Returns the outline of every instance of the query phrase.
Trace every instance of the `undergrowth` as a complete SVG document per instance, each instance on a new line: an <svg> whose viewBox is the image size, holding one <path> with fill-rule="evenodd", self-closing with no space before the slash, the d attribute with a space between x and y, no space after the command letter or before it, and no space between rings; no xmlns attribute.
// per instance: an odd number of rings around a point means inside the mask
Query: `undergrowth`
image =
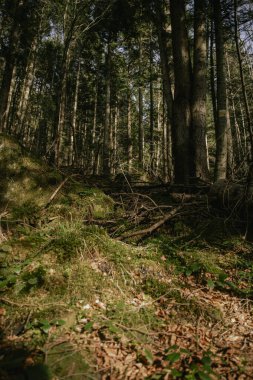
<svg viewBox="0 0 253 380"><path fill-rule="evenodd" d="M122 213L114 208L114 201L98 189L85 186L71 178L66 186L46 208L45 206L52 192L59 184L58 178L56 183L52 182L42 203L28 200L13 204L0 225L5 237L0 246L1 283L0 289L3 306L7 311L7 317L5 322L6 334L22 335L24 343L32 347L43 346L67 333L79 333L94 334L95 330L104 339L127 339L140 354L140 359L143 354L143 346L152 344L152 333L161 334L165 326L164 314L173 324L180 320L186 324L203 318L209 323L222 323L224 316L220 308L201 301L197 295L185 295L188 288L202 287L207 294L214 289L226 293L243 298L252 298L253 262L250 245L231 235L218 234L216 243L213 234L210 242L204 233L199 238L193 235L193 228L190 223L181 221L171 222L167 229L175 235L168 234L168 230L161 231L139 246L122 242L110 237L104 228L93 224L93 220L106 220ZM209 379L213 377L212 354L203 353L201 357L196 358L192 352L181 351L180 347L164 349L162 360L168 360L168 368L149 379L161 379L168 373L172 378ZM75 368L90 376L95 359L88 350L82 356L66 344L65 348L73 354L72 358L65 362L49 359L48 363L54 376L64 376L71 360L81 364ZM149 363L153 363L151 350L145 349L143 358ZM182 364L173 366L177 361ZM50 353L54 354L54 347Z"/></svg>

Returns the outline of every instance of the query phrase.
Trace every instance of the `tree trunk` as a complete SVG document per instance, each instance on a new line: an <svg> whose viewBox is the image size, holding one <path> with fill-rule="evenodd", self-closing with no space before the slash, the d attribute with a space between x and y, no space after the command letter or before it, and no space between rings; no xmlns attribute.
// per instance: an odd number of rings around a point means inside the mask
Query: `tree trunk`
<svg viewBox="0 0 253 380"><path fill-rule="evenodd" d="M175 85L175 93L173 107L173 124L172 128L173 142L174 169L175 183L188 183L189 181L191 167L192 167L190 151L190 139L191 117L191 76L192 78L190 56L187 31L186 29L185 8L185 0L171 0L170 3L172 31L172 40L174 67Z"/></svg>
<svg viewBox="0 0 253 380"><path fill-rule="evenodd" d="M245 237L247 241L253 242L253 164L251 163L249 167L248 173L247 184L246 196L247 214L247 224L246 235Z"/></svg>
<svg viewBox="0 0 253 380"><path fill-rule="evenodd" d="M240 132L236 113L235 100L234 89L231 88L231 72L229 58L229 57L226 51L226 60L228 79L228 94L227 98L230 99L231 103L232 117L232 124L230 119L230 121L231 127L232 141L234 156L234 160L237 164L241 162L245 153L242 145L241 140ZM228 144L229 146L229 141Z"/></svg>
<svg viewBox="0 0 253 380"><path fill-rule="evenodd" d="M209 179L208 161L206 139L206 112L207 74L207 53L206 30L206 24L207 4L206 0L195 0L194 25L194 60L193 83L192 117L193 142L194 152L194 176L205 180Z"/></svg>
<svg viewBox="0 0 253 380"><path fill-rule="evenodd" d="M17 54L19 46L19 41L21 30L20 25L18 21L20 12L22 8L23 4L23 0L18 0L15 7L13 21L9 41L8 48L5 60L5 65L1 87L0 92L0 132L2 132L6 129L12 97L14 87L17 58Z"/></svg>
<svg viewBox="0 0 253 380"><path fill-rule="evenodd" d="M111 169L111 173L114 174L116 173L118 158L118 134L119 120L120 116L119 113L119 109L118 100L115 106L114 121L114 123L112 133L112 150Z"/></svg>
<svg viewBox="0 0 253 380"><path fill-rule="evenodd" d="M249 106L248 98L246 90L244 74L243 69L243 64L241 52L239 43L238 26L237 10L238 6L238 1L234 0L234 13L235 35L235 40L239 67L241 84L243 97L245 111L246 113L246 117L248 133L249 146L250 156L250 160L253 160L253 139L252 124Z"/></svg>
<svg viewBox="0 0 253 380"><path fill-rule="evenodd" d="M103 174L108 175L110 175L111 170L110 166L111 152L111 142L112 144L111 137L111 94L111 44L108 40L107 50L106 63L106 86L105 115L104 127L103 148Z"/></svg>
<svg viewBox="0 0 253 380"><path fill-rule="evenodd" d="M95 150L96 138L97 119L97 114L98 96L98 85L95 86L94 105L93 114L92 133L91 140L92 144L91 151L91 162L92 174L95 174L96 170L95 160L96 154Z"/></svg>
<svg viewBox="0 0 253 380"><path fill-rule="evenodd" d="M150 56L149 58L150 62L149 72L150 76L149 81L150 105L150 166L151 172L153 175L154 169L154 163L155 165L154 158L154 100L153 79L153 58L152 37L152 32L151 30L150 43Z"/></svg>
<svg viewBox="0 0 253 380"><path fill-rule="evenodd" d="M157 18L156 16L157 24L157 28L159 48L160 55L161 61L161 67L163 82L163 90L165 97L168 115L167 116L168 121L171 125L172 121L172 117L173 111L172 112L173 102L173 98L171 80L170 76L171 76L169 64L168 43L167 44L168 39L164 24L165 15L164 14L164 10L161 6L159 2L157 2Z"/></svg>
<svg viewBox="0 0 253 380"><path fill-rule="evenodd" d="M22 86L18 108L17 113L17 122L16 133L22 136L24 126L23 126L25 119L28 107L29 99L33 83L35 73L35 69L37 53L38 48L39 36L37 35L32 42L29 54L26 70L25 77Z"/></svg>
<svg viewBox="0 0 253 380"><path fill-rule="evenodd" d="M132 137L132 127L131 108L131 95L130 90L128 90L127 105L127 159L128 173L131 173L132 169L133 152Z"/></svg>
<svg viewBox="0 0 253 380"><path fill-rule="evenodd" d="M220 0L213 1L215 31L216 53L217 86L217 107L216 150L215 175L215 180L225 179L227 175L227 103L226 80L224 60L224 49L223 30L221 8L221 4Z"/></svg>
<svg viewBox="0 0 253 380"><path fill-rule="evenodd" d="M78 64L76 81L74 99L73 109L72 116L72 120L70 132L70 150L69 148L70 164L74 165L75 162L77 157L76 134L77 128L77 115L79 96L80 77L81 69L81 64L79 60Z"/></svg>
<svg viewBox="0 0 253 380"><path fill-rule="evenodd" d="M215 181L225 179L227 175L227 121L226 80L224 60L224 48L223 29L221 8L221 4L220 0L214 0L213 3L215 28L216 50L217 83L217 122L216 145L216 152L215 175Z"/></svg>
<svg viewBox="0 0 253 380"><path fill-rule="evenodd" d="M144 134L143 115L143 90L142 79L143 81L142 74L143 76L142 69L143 62L142 61L143 57L142 44L142 40L140 37L139 46L139 78L140 82L138 92L139 112L139 120L138 143L139 163L140 168L143 168L144 164Z"/></svg>
<svg viewBox="0 0 253 380"><path fill-rule="evenodd" d="M227 137L227 178L229 179L233 179L234 165L234 158L233 141L231 127L230 113L229 106L228 97L227 99L227 133L226 131Z"/></svg>
<svg viewBox="0 0 253 380"><path fill-rule="evenodd" d="M212 102L213 120L215 128L215 133L217 136L217 99L216 95L215 76L215 70L214 51L214 23L212 19L211 22L210 41L210 80L211 96Z"/></svg>

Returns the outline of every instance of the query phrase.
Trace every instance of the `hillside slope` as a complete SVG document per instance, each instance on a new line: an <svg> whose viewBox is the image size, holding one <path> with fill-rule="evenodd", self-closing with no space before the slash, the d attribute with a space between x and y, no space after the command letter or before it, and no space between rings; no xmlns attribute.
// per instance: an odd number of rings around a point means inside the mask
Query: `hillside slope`
<svg viewBox="0 0 253 380"><path fill-rule="evenodd" d="M216 211L199 209L195 203L188 213L181 210L142 240L120 239L131 230L142 230L161 219L154 212L175 206L167 195L155 200L145 194L136 196L123 193L109 196L99 189L82 182L79 176L66 177L30 156L14 141L2 136L0 140L1 195L0 199L1 229L0 263L1 267L0 302L1 335L0 356L0 379L205 379L250 379L252 375L253 351L252 288L253 270L252 245L245 243L240 236Z"/></svg>

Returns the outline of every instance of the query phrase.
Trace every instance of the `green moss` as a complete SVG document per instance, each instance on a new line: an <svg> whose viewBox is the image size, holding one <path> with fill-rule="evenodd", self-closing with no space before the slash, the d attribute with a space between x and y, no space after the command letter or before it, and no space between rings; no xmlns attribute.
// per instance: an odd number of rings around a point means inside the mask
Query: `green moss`
<svg viewBox="0 0 253 380"><path fill-rule="evenodd" d="M160 281L154 277L149 277L147 278L146 278L142 286L142 290L147 294L148 294L154 298L158 298L166 294L169 290L169 285L166 283L162 281Z"/></svg>

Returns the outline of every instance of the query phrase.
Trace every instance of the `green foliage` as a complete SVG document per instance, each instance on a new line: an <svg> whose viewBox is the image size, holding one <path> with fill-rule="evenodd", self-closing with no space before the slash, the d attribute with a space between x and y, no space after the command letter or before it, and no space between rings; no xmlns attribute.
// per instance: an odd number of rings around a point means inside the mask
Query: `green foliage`
<svg viewBox="0 0 253 380"><path fill-rule="evenodd" d="M13 218L19 220L21 220L30 224L35 223L35 221L39 220L40 214L40 208L35 202L31 201L27 201L25 202L19 206L14 206L12 212Z"/></svg>
<svg viewBox="0 0 253 380"><path fill-rule="evenodd" d="M154 277L149 277L147 278L146 278L142 286L142 290L147 294L153 297L154 298L158 298L161 296L166 294L169 290L169 285L164 282L160 281Z"/></svg>
<svg viewBox="0 0 253 380"><path fill-rule="evenodd" d="M172 379L200 380L210 380L219 379L218 375L214 372L215 365L213 361L214 355L210 351L204 352L200 355L196 355L196 354L186 349L181 348L176 345L172 345L169 349L165 349L164 358L168 363L165 370L161 373L147 378L151 380L159 379L163 379L165 375L170 375Z"/></svg>
<svg viewBox="0 0 253 380"><path fill-rule="evenodd" d="M68 223L62 223L64 224L59 224L56 228L51 231L51 240L46 250L55 252L60 260L68 260L75 256L77 250L83 248L84 240L82 235L83 227L79 225L72 225Z"/></svg>
<svg viewBox="0 0 253 380"><path fill-rule="evenodd" d="M30 330L39 329L42 333L47 334L48 334L51 328L54 327L60 327L65 325L65 321L60 319L51 321L40 319L41 320L36 319L32 322L27 324L26 326L26 330Z"/></svg>
<svg viewBox="0 0 253 380"><path fill-rule="evenodd" d="M23 282L24 282L24 290L28 291L35 288L38 288L44 285L45 281L46 271L44 267L40 265L40 266L30 271L29 270L24 272L21 277Z"/></svg>
<svg viewBox="0 0 253 380"><path fill-rule="evenodd" d="M29 291L33 289L42 287L45 281L46 271L44 267L40 265L38 267L32 268L26 267L26 265L17 265L8 267L2 272L1 276L0 291L5 291L9 288L15 286L15 290L18 294L22 291Z"/></svg>

